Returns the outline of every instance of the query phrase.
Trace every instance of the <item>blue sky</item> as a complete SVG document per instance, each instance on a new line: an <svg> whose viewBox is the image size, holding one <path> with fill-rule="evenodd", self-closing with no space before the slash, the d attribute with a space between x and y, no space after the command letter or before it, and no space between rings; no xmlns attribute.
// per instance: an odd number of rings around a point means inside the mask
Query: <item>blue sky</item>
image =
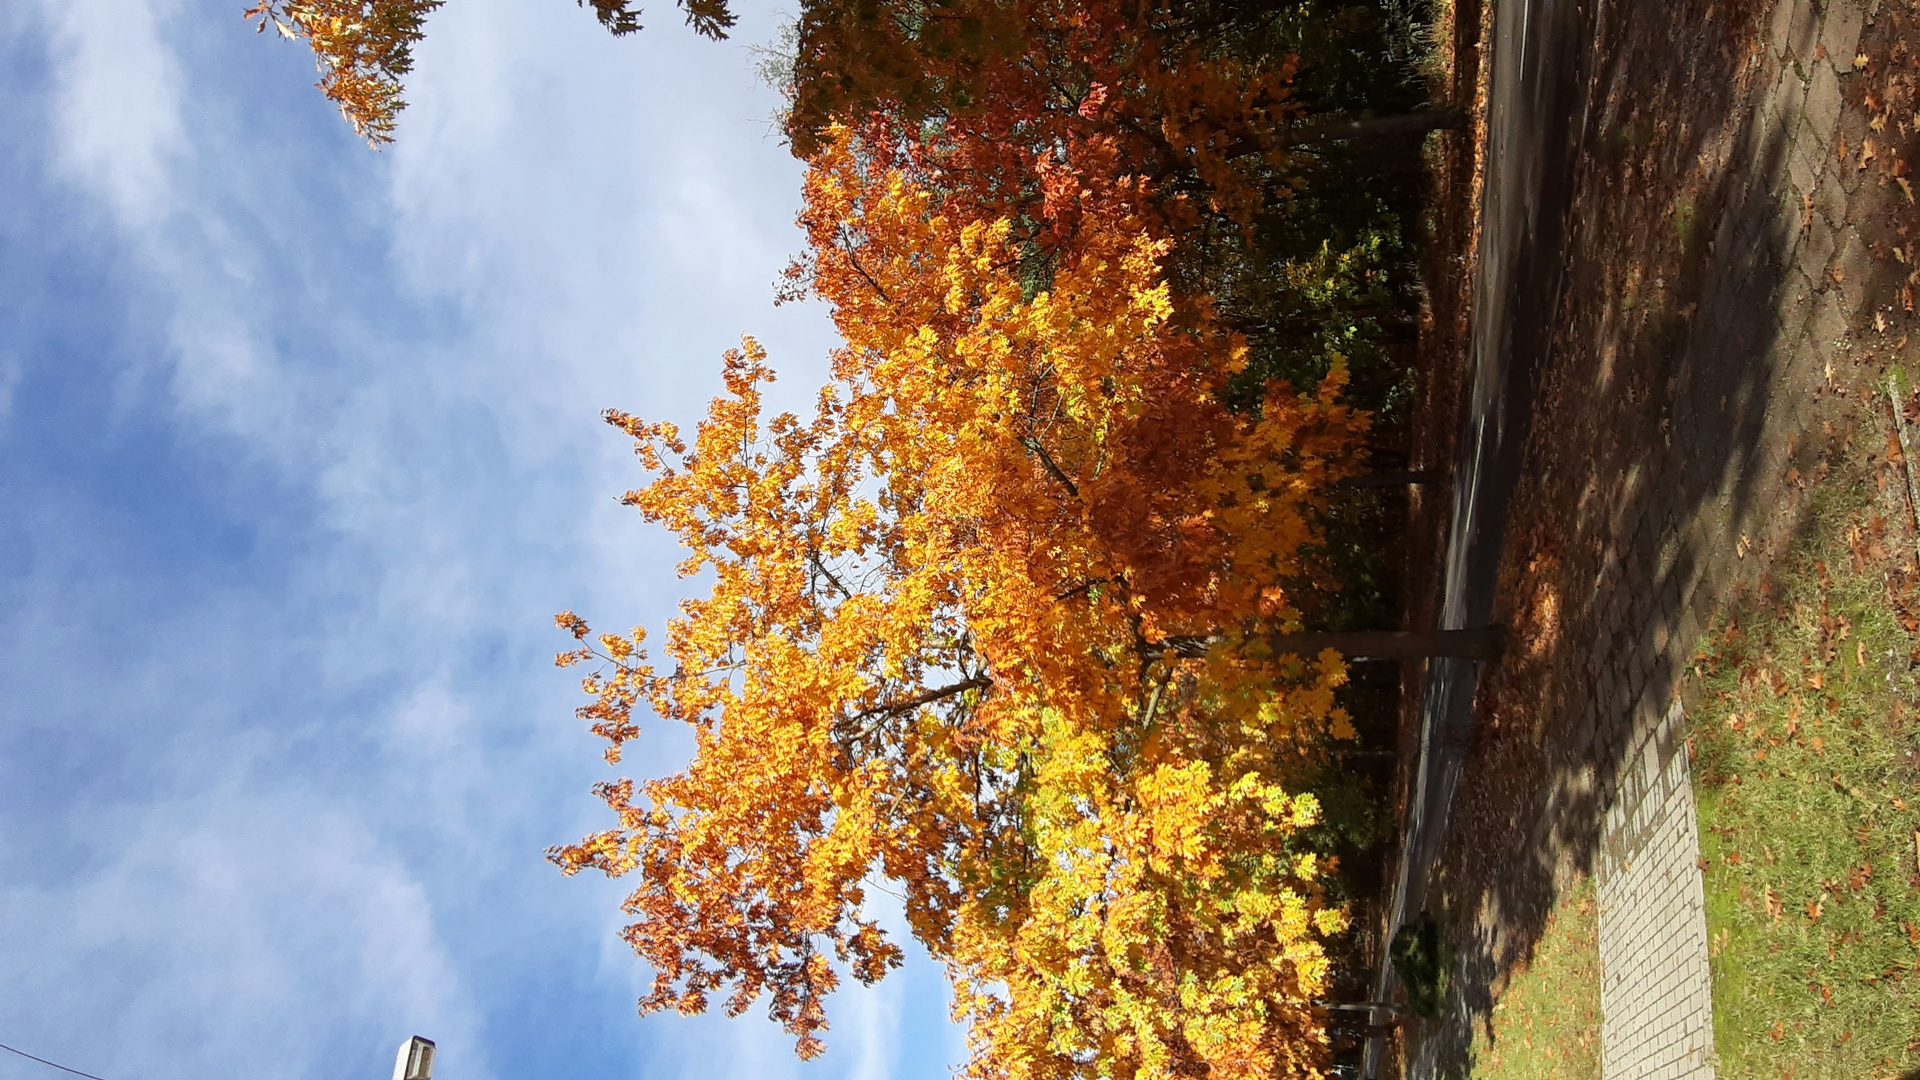
<svg viewBox="0 0 1920 1080"><path fill-rule="evenodd" d="M440 1080L540 1077L913 1077L942 1075L962 1054L939 973L920 960L873 992L842 993L826 1059L802 1068L767 1021L633 1017L647 973L617 939L619 883L558 876L541 851L604 824L588 787L611 774L573 713L576 679L553 668L552 612L568 607L607 627L662 624L683 592L670 542L614 501L642 478L626 444L596 417L605 406L689 422L718 389L718 355L749 331L770 346L792 403L811 399L832 333L818 305L772 307L771 283L803 238L793 224L800 170L768 132L775 97L754 80L748 44L773 37L777 15L749 6L733 43L697 40L661 2L641 35L616 42L569 0L453 0L429 23L395 148L369 153L317 94L305 48L250 34L235 0L24 0L0 12L0 573L0 1041L115 1080L388 1076L396 1044L416 1031L441 1043ZM676 733L651 730L624 767L640 774L672 768L687 747ZM59 1075L0 1054L0 1080Z"/></svg>

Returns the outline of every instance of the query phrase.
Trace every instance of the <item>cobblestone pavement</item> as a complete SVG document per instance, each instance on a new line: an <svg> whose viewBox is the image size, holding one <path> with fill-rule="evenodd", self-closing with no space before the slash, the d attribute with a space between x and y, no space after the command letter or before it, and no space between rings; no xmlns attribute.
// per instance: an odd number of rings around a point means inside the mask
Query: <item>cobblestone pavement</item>
<svg viewBox="0 0 1920 1080"><path fill-rule="evenodd" d="M1685 672L1703 629L1731 600L1758 586L1803 519L1806 490L1825 473L1825 456L1846 441L1884 363L1920 352L1920 327L1899 302L1909 269L1890 257L1894 211L1909 212L1893 173L1861 156L1870 134L1861 104L1884 48L1872 9L1847 0L1778 0L1765 10L1724 0L1593 0L1589 52L1552 335L1537 361L1531 436L1508 516L1494 616L1514 628L1514 649L1483 683L1474 711L1471 746L1430 892L1453 921L1462 959L1456 1010L1409 1045L1410 1076L1442 1075L1458 1067L1504 976L1524 963L1569 875L1592 872L1599 880L1605 1080L1657 1080L1712 1076L1711 1002L1696 825L1682 732Z"/></svg>
<svg viewBox="0 0 1920 1080"><path fill-rule="evenodd" d="M1686 515L1669 510L1639 524L1637 558L1655 551L1652 574L1624 573L1616 581L1626 589L1657 588L1638 628L1623 625L1626 639L1655 645L1616 656L1611 672L1615 721L1596 724L1598 738L1627 744L1613 772L1596 866L1602 967L1602 1068L1604 1080L1668 1080L1714 1076L1711 983L1696 817L1683 736L1685 719L1672 676L1694 649L1701 625L1724 598L1719 587L1747 557L1753 531L1792 525L1794 513L1749 512L1750 522L1735 522L1728 500L1709 500ZM1874 270L1859 230L1850 227L1843 173L1858 173L1839 153L1843 107L1841 80L1851 76L1866 11L1847 0L1817 8L1808 0L1778 0L1766 26L1749 98L1755 122L1742 130L1732 156L1763 163L1774 146L1785 161L1753 172L1732 192L1713 247L1727 259L1700 302L1701 333L1738 339L1758 328L1770 339L1764 351L1749 345L1774 385L1754 420L1782 437L1757 439L1745 468L1762 470L1761 487L1773 487L1796 468L1788 459L1808 417L1799 399L1812 380L1828 381ZM1767 266L1785 270L1771 296L1773 318L1754 326L1747 293L1770 276ZM1743 478L1722 474L1721 491L1731 493ZM1638 695L1630 708L1619 709L1619 690ZM1682 551L1692 552L1691 568L1677 566Z"/></svg>
<svg viewBox="0 0 1920 1080"><path fill-rule="evenodd" d="M1688 1080L1713 1076L1712 1014L1707 935L1694 803L1684 742L1685 714L1676 700L1660 723L1627 758L1638 765L1623 772L1603 833L1598 879L1602 1011L1601 1055L1603 1076Z"/></svg>

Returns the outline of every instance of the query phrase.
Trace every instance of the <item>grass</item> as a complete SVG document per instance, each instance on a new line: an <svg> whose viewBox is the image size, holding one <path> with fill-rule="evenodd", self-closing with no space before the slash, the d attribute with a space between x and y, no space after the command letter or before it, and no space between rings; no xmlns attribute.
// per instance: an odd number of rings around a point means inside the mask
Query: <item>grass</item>
<svg viewBox="0 0 1920 1080"><path fill-rule="evenodd" d="M1600 1073L1600 976L1597 931L1597 907L1591 880L1587 878L1560 899L1529 962L1511 973L1485 1028L1475 1033L1471 1076L1483 1080L1598 1080Z"/></svg>
<svg viewBox="0 0 1920 1080"><path fill-rule="evenodd" d="M1920 576L1896 554L1906 541L1873 511L1868 485L1834 482L1819 497L1812 525L1783 565L1769 594L1710 632L1696 664L1701 696L1689 726L1705 879L1719 1077L1723 1080L1920 1077L1920 873L1915 873L1920 837L1920 730L1910 601L1920 600Z"/></svg>

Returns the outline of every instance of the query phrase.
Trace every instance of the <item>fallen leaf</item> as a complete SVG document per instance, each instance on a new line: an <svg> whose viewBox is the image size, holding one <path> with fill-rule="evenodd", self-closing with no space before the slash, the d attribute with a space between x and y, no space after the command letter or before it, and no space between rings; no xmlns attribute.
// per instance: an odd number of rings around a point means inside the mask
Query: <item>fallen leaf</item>
<svg viewBox="0 0 1920 1080"><path fill-rule="evenodd" d="M1785 1030L1785 1026L1783 1021L1776 1021L1770 1031L1770 1036L1772 1041L1779 1042L1784 1038Z"/></svg>
<svg viewBox="0 0 1920 1080"><path fill-rule="evenodd" d="M1821 919L1824 909L1824 897L1807 905L1805 910L1808 917L1811 922L1817 925Z"/></svg>
<svg viewBox="0 0 1920 1080"><path fill-rule="evenodd" d="M1767 912L1772 920L1779 921L1784 915L1784 904L1770 885L1766 890L1764 898Z"/></svg>
<svg viewBox="0 0 1920 1080"><path fill-rule="evenodd" d="M1898 177L1896 180L1911 205L1915 201L1911 184L1905 177Z"/></svg>

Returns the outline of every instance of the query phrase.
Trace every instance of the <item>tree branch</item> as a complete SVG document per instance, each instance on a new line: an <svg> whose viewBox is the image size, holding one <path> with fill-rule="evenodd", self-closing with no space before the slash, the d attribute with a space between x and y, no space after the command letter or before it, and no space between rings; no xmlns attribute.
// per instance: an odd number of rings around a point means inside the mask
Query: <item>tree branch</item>
<svg viewBox="0 0 1920 1080"><path fill-rule="evenodd" d="M853 599L853 594L830 569L825 566L817 551L809 550L808 557L815 571L826 578L841 594L846 599Z"/></svg>
<svg viewBox="0 0 1920 1080"><path fill-rule="evenodd" d="M1049 474L1064 486L1075 499L1079 499L1079 492L1077 487L1052 458L1037 438L1027 437L1021 440L1022 445L1035 454Z"/></svg>
<svg viewBox="0 0 1920 1080"><path fill-rule="evenodd" d="M875 278L866 271L852 245L848 243L843 233L840 239L843 252L847 255L853 268L865 279L885 303L892 304L891 297Z"/></svg>
<svg viewBox="0 0 1920 1080"><path fill-rule="evenodd" d="M928 690L910 697L878 705L855 714L854 719L862 719L879 715L898 715L918 707L972 690L990 688L993 684L992 677L984 675L977 675L953 684Z"/></svg>

